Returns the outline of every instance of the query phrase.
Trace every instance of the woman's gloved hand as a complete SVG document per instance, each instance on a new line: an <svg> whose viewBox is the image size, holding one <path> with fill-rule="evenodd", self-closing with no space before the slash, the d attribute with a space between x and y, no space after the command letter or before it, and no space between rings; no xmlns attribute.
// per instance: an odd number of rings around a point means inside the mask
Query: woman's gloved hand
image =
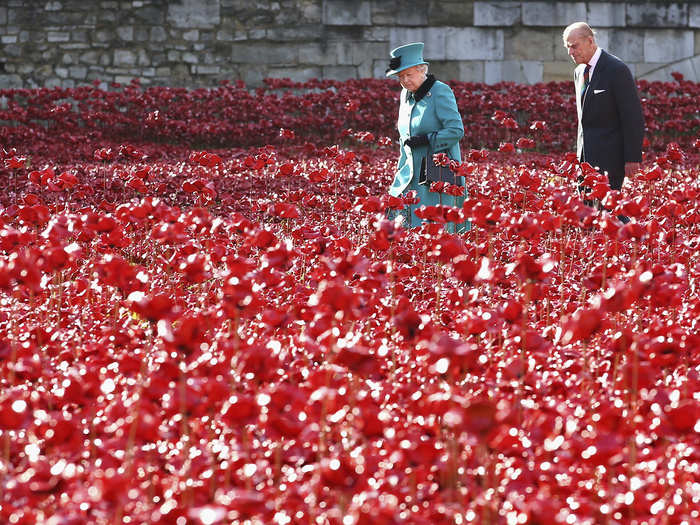
<svg viewBox="0 0 700 525"><path fill-rule="evenodd" d="M417 147L425 146L429 145L429 140L427 135L415 135L417 136L412 136L405 140L404 143L405 146L409 146L411 149L415 149Z"/></svg>

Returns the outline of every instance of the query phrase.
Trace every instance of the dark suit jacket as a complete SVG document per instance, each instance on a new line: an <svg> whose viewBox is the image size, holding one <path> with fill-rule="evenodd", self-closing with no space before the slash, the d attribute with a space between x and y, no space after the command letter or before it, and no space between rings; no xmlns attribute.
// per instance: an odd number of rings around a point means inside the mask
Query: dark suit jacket
<svg viewBox="0 0 700 525"><path fill-rule="evenodd" d="M639 97L634 79L629 69L620 59L602 50L586 92L582 95L584 63L577 66L574 73L578 118L577 154L579 159L608 172L608 178L612 189L620 189L624 178L624 165L628 162L640 162L642 158L641 152L644 133L644 119Z"/></svg>

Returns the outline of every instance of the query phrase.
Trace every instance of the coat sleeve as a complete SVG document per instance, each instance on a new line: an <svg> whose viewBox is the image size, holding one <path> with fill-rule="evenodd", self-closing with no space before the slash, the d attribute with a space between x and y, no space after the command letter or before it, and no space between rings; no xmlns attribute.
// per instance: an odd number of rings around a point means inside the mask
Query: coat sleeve
<svg viewBox="0 0 700 525"><path fill-rule="evenodd" d="M458 109L453 91L445 84L439 83L434 86L433 90L435 97L435 104L436 114L440 124L440 129L434 132L429 135L432 150L437 152L448 149L459 142L464 134L464 130L461 116Z"/></svg>
<svg viewBox="0 0 700 525"><path fill-rule="evenodd" d="M640 162L642 158L642 147L645 124L641 104L634 79L628 67L623 65L615 74L612 81L614 87L613 91L618 112L623 136L624 162Z"/></svg>

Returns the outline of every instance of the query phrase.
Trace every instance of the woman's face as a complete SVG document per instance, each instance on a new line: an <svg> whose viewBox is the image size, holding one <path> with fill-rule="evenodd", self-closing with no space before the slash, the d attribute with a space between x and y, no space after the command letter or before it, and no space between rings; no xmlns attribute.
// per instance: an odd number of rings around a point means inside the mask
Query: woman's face
<svg viewBox="0 0 700 525"><path fill-rule="evenodd" d="M413 66L402 71L397 74L399 80L402 87L414 93L427 78L422 66L418 65L417 66Z"/></svg>

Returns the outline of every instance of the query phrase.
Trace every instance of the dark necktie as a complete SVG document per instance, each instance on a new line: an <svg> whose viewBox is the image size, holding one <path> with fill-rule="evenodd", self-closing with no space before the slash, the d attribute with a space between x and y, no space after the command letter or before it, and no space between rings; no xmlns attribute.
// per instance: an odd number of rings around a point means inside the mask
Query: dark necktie
<svg viewBox="0 0 700 525"><path fill-rule="evenodd" d="M590 64L586 64L586 66L584 70L583 79L583 83L581 93L581 98L583 98L590 81L589 75L590 69L591 68Z"/></svg>

